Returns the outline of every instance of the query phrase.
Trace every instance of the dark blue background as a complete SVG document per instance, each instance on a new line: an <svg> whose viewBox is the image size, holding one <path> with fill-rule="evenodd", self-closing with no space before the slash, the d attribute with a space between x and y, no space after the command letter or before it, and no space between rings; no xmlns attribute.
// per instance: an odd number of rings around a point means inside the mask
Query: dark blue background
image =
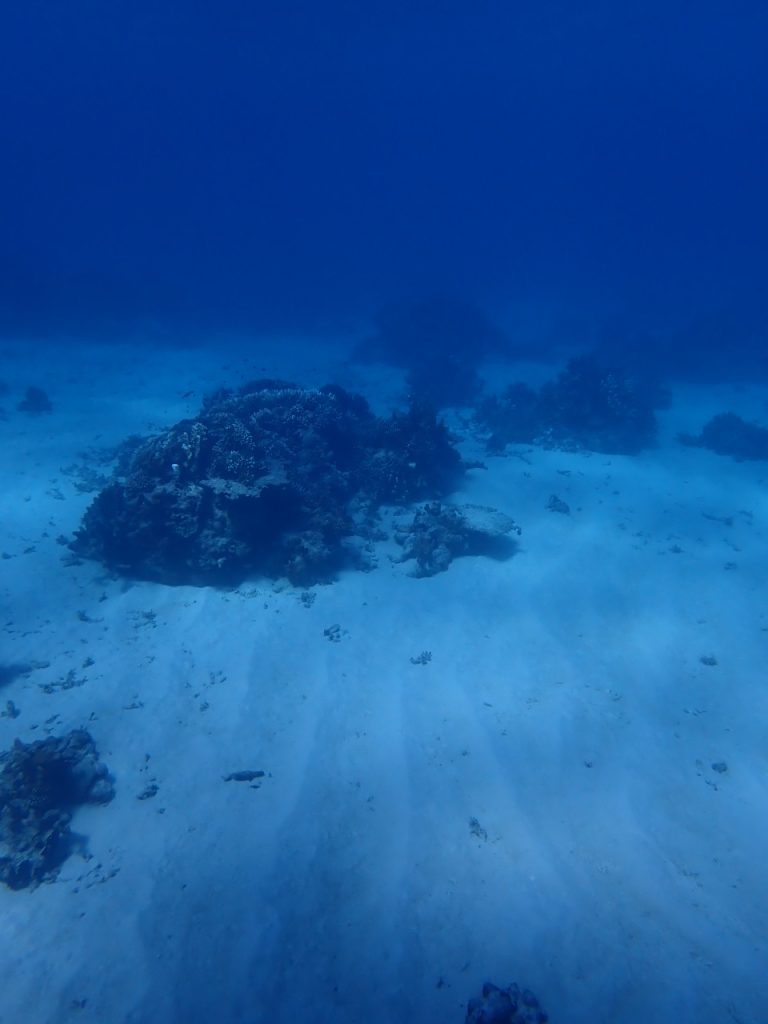
<svg viewBox="0 0 768 1024"><path fill-rule="evenodd" d="M344 327L390 298L440 287L502 309L522 301L621 324L616 333L675 322L739 344L758 335L764 322L768 161L766 137L768 5L732 0L720 3L428 2L143 2L42 3L3 4L0 49L2 109L0 328L4 333L84 332L120 334L147 324L192 333L225 328Z"/></svg>

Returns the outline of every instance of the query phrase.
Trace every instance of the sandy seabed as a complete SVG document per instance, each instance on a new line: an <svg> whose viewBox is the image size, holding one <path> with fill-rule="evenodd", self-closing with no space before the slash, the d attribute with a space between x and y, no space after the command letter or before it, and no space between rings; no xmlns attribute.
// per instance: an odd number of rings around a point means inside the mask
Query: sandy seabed
<svg viewBox="0 0 768 1024"><path fill-rule="evenodd" d="M488 979L532 988L556 1024L764 1024L768 1017L768 467L679 446L675 435L726 409L765 418L766 396L755 389L676 389L655 449L633 458L520 447L502 457L483 457L479 439L466 435L461 450L487 467L470 471L454 500L494 506L513 516L523 529L518 552L508 560L461 558L445 574L416 580L390 541L379 542L374 566L304 592L279 581L253 580L232 591L164 586L115 578L96 563L69 564L66 546L92 496L76 487L82 454L194 415L205 390L263 375L359 388L382 410L397 396L399 380L379 369L350 369L338 353L282 342L246 350L71 346L45 349L6 344L0 374L7 382L0 501L2 663L42 666L2 686L0 707L12 700L19 717L0 717L0 748L85 726L116 781L114 801L77 811L72 827L88 837L88 856L71 856L55 882L27 891L0 890L1 1024L230 1024L463 1022L467 999ZM28 383L47 389L53 413L33 418L14 409ZM244 768L266 772L253 784L223 780ZM553 493L570 506L570 516L547 510Z"/></svg>

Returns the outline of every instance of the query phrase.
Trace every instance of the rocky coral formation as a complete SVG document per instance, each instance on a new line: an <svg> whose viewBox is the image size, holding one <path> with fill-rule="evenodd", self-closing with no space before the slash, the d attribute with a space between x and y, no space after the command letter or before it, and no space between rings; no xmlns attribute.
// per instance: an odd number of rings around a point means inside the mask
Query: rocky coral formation
<svg viewBox="0 0 768 1024"><path fill-rule="evenodd" d="M555 380L547 383L537 391L522 383L514 384L499 396L490 397L480 405L477 415L479 425L490 432L488 447L491 452L501 451L510 443L538 443L556 447L573 447L608 453L633 454L652 444L655 438L657 426L654 410L667 403L667 396L659 387L599 362L592 355L571 359Z"/></svg>
<svg viewBox="0 0 768 1024"><path fill-rule="evenodd" d="M53 737L27 744L17 740L11 750L0 754L0 880L13 889L21 889L54 879L74 847L75 839L69 827L74 809L84 803L107 803L113 798L114 788L107 768L99 759L93 739L85 729L77 729L57 739Z"/></svg>
<svg viewBox="0 0 768 1024"><path fill-rule="evenodd" d="M742 460L768 460L768 429L746 421L736 414L729 412L716 415L707 422L699 435L681 434L678 439L685 445L706 448L720 455L727 455Z"/></svg>
<svg viewBox="0 0 768 1024"><path fill-rule="evenodd" d="M412 575L419 577L431 576L446 570L454 558L464 555L492 555L496 557L509 557L516 547L508 535L521 533L520 529L510 517L492 508L468 504L456 506L433 502L419 508L410 524L399 526L394 537L403 547L402 562L414 558L417 566Z"/></svg>
<svg viewBox="0 0 768 1024"><path fill-rule="evenodd" d="M507 989L501 989L487 981L483 986L481 999L474 998L469 1001L465 1024L546 1024L548 1018L534 994L526 989L521 990L519 986L513 983Z"/></svg>
<svg viewBox="0 0 768 1024"><path fill-rule="evenodd" d="M181 422L136 448L122 472L98 494L72 544L75 551L127 574L169 583L236 583L250 575L286 576L303 585L331 576L343 560L344 540L359 531L366 515L383 503L405 503L445 495L454 485L464 467L446 429L429 406L418 402L384 420L373 415L365 399L333 385L314 390L275 380L259 380L234 391L220 390L205 400L200 416Z"/></svg>

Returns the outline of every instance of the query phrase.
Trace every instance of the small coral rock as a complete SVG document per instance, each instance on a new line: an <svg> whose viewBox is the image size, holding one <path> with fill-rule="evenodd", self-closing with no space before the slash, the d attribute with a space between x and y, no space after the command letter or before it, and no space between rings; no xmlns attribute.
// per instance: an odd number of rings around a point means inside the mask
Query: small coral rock
<svg viewBox="0 0 768 1024"><path fill-rule="evenodd" d="M510 533L521 533L520 529L509 516L493 508L468 504L457 506L434 502L420 508L409 525L399 527L395 537L403 548L402 560L416 559L415 577L431 576L446 570L454 558L463 555L508 555L514 552L514 543L507 538Z"/></svg>
<svg viewBox="0 0 768 1024"><path fill-rule="evenodd" d="M93 739L85 729L78 729L58 738L52 737L28 744L17 740L11 750L0 754L0 880L13 889L21 889L54 879L74 848L75 839L70 830L71 817L77 806L86 803L105 803L113 799L114 787L107 768L99 759Z"/></svg>

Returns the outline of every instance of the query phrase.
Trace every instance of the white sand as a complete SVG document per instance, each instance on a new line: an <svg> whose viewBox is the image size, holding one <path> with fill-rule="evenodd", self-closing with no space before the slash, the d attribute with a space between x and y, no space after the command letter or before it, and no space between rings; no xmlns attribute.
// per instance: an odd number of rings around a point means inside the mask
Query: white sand
<svg viewBox="0 0 768 1024"><path fill-rule="evenodd" d="M466 1002L487 979L533 988L556 1024L764 1023L768 1018L768 689L766 685L768 526L768 468L679 447L675 434L726 408L764 416L765 395L712 390L676 394L657 449L633 459L526 449L471 472L458 499L497 506L523 526L519 553L512 560L462 559L436 578L414 579L382 543L377 568L315 589L309 608L291 588L259 580L231 592L123 582L91 563L67 567L58 535L72 535L89 500L63 471L82 451L195 414L205 389L268 373L315 384L328 379L370 389L378 371L342 367L340 354L312 354L296 342L243 357L240 352L86 347L41 351L6 345L0 372L12 388L4 398L0 539L3 661L50 663L0 690L21 714L0 719L0 748L85 725L117 780L112 803L79 811L73 826L88 837L89 859L73 855L55 883L19 893L0 888L0 1024L211 1022L230 1024L463 1022ZM48 389L54 414L32 419L13 409L28 382ZM258 789L221 777L244 767L268 772ZM40 688L73 672L83 685L49 694ZM570 517L545 510L551 493L569 502ZM387 406L398 386L389 375L375 404ZM151 780L160 787L154 799L136 799ZM323 635L333 623L342 627L337 644ZM433 657L425 666L409 661L426 649Z"/></svg>

